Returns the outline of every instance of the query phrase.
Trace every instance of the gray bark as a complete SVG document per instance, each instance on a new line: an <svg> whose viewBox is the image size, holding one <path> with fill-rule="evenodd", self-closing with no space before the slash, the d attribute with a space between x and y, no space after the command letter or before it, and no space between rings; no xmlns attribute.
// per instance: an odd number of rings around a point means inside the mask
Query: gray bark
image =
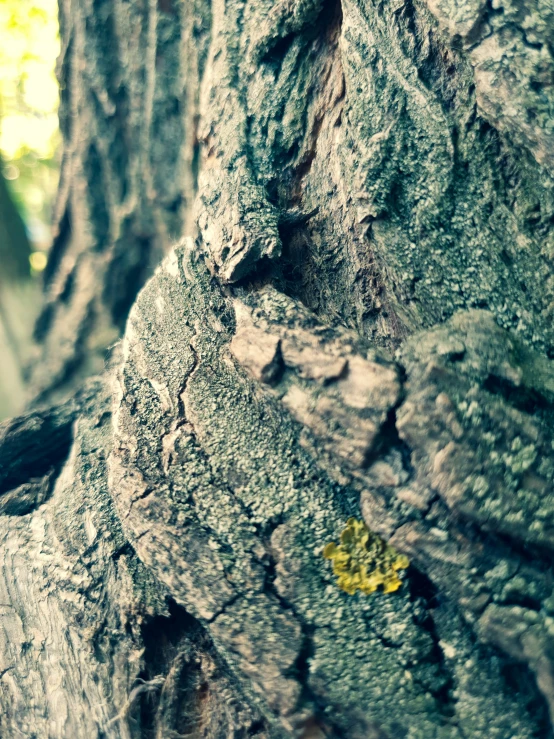
<svg viewBox="0 0 554 739"><path fill-rule="evenodd" d="M4 425L0 436L1 594L0 692L2 737L316 737L442 739L551 737L554 714L554 457L553 274L554 226L551 10L547 4L424 2L375 3L368 0L278 2L139 2L67 0L62 6L65 160L60 196L60 224L40 327L44 356L33 377L36 403L28 414ZM353 516L411 560L397 592L345 593L322 553ZM99 377L82 383L95 364L132 303L126 327ZM136 297L147 267L167 248L168 254ZM186 234L171 250L169 235Z"/></svg>

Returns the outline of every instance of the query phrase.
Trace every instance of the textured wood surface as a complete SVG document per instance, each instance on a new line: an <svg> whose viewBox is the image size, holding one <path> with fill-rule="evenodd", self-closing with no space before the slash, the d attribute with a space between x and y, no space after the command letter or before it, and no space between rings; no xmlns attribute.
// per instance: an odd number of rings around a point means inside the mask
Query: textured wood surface
<svg viewBox="0 0 554 739"><path fill-rule="evenodd" d="M64 162L58 209L59 232L49 267L45 305L37 330L44 352L32 379L37 401L29 413L4 425L0 433L1 595L0 734L7 737L274 737L372 739L521 739L551 737L554 712L554 509L553 226L551 9L545 4L440 2L172 0L64 0L61 6ZM350 516L359 519L412 560L397 593L350 596L339 589L323 547L339 537ZM168 254L144 287L144 281L164 251ZM101 370L100 378L83 385L82 377Z"/></svg>

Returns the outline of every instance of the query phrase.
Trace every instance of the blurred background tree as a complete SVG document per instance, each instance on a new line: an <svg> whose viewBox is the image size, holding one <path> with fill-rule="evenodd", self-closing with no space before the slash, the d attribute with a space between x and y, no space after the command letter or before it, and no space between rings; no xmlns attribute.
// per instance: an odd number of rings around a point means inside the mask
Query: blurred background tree
<svg viewBox="0 0 554 739"><path fill-rule="evenodd" d="M0 419L17 411L24 402L24 380L25 368L32 350L31 333L39 302L39 275L46 266L51 240L51 214L57 186L59 166L58 87L55 75L55 64L59 51L57 9L57 0L3 0L0 4L0 176L0 355L2 359L0 379Z"/></svg>

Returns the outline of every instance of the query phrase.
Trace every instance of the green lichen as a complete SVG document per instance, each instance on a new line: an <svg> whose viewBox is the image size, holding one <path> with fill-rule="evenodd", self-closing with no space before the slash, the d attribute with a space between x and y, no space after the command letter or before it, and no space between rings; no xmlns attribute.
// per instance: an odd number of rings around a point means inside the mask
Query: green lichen
<svg viewBox="0 0 554 739"><path fill-rule="evenodd" d="M373 594L382 584L384 594L398 590L402 583L397 571L405 569L409 566L408 558L398 552L377 535L370 531L364 522L354 518L350 518L340 536L340 544L328 543L324 549L322 556L333 561L333 572L337 577L337 583L340 589L351 595L355 594L358 589L365 594Z"/></svg>

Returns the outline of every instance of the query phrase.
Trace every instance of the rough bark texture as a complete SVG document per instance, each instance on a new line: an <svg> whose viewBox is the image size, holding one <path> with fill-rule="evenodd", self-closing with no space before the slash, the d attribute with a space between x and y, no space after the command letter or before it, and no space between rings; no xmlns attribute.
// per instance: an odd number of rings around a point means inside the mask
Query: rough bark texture
<svg viewBox="0 0 554 739"><path fill-rule="evenodd" d="M61 92L60 125L65 141L60 184L54 218L54 241L45 275L45 302L34 332L42 350L31 375L31 395L42 402L66 396L87 376L102 370L106 347L118 338L135 295L164 253L183 232L195 190L195 134L199 78L204 42L201 18L190 14L184 3L174 4L152 0L59 0L62 52L58 61Z"/></svg>
<svg viewBox="0 0 554 739"><path fill-rule="evenodd" d="M423 2L212 0L147 2L69 0L63 4L66 161L60 196L60 234L53 253L42 331L44 355L33 382L40 405L4 426L0 435L1 589L1 734L8 737L276 737L379 739L519 739L551 737L554 717L554 368L553 364L554 238L552 9L545 3ZM412 560L398 592L349 595L339 589L323 547L339 536L350 516L359 519ZM103 373L63 403L44 404L69 393L103 346L101 328L119 325L132 303L126 328ZM173 232L190 233L165 259L135 300L141 277Z"/></svg>

